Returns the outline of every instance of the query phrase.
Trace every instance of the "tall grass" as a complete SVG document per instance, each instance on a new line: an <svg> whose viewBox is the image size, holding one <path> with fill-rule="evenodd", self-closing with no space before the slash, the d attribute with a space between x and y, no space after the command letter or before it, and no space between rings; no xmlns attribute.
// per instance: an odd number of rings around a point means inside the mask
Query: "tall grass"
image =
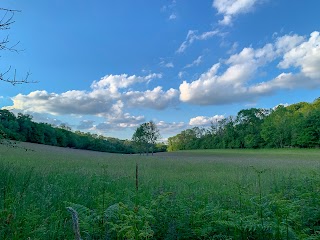
<svg viewBox="0 0 320 240"><path fill-rule="evenodd" d="M68 207L77 213L81 239L319 239L320 229L320 151L314 150L234 150L195 151L157 154L152 157L129 155L121 155L57 148L31 144L22 146L36 151L26 151L18 148L8 149L4 146L0 146L0 239L75 239L71 214L67 211Z"/></svg>

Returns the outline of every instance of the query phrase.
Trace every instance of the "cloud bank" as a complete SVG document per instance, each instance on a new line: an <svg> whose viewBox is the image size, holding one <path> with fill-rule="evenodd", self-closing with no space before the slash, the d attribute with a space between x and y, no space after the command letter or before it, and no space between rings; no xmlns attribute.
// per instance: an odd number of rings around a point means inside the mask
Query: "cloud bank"
<svg viewBox="0 0 320 240"><path fill-rule="evenodd" d="M269 43L261 48L255 49L251 47L243 49L240 53L232 55L224 63L220 62L213 65L208 71L204 73L196 80L189 83L185 81L180 85L180 99L181 101L197 105L217 105L228 104L238 102L247 102L254 101L258 98L265 95L270 95L281 89L308 88L315 88L320 86L320 49L320 39L319 32L314 31L307 40L304 36L293 35L286 35L277 39L273 44ZM257 83L253 81L259 74L260 70L278 59L278 71L282 71L279 75L269 81Z"/></svg>
<svg viewBox="0 0 320 240"><path fill-rule="evenodd" d="M124 122L129 119L130 121L136 120L134 116L130 116L125 111L131 108L144 108L161 110L177 104L179 94L178 90L173 89L165 90L159 86L151 90L139 91L132 91L127 88L140 83L147 83L152 80L161 78L163 75L154 73L146 76L130 76L126 74L118 75L108 75L99 80L92 83L90 91L72 90L61 93L50 93L44 90L34 91L26 95L19 94L12 98L13 105L4 108L9 109L13 109L38 113L48 113L54 115L93 115L108 118L110 122L116 119L120 119ZM137 120L141 120L140 116Z"/></svg>

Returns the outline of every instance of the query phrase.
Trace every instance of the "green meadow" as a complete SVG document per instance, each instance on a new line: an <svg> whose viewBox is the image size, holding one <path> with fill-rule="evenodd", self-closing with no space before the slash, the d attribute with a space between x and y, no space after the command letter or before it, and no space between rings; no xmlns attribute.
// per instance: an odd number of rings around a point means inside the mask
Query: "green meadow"
<svg viewBox="0 0 320 240"><path fill-rule="evenodd" d="M320 149L208 150L182 151L155 154L154 156L126 155L105 153L24 143L20 143L18 148L9 148L0 144L0 239L76 239L77 223L74 213L77 214L81 239L320 239Z"/></svg>

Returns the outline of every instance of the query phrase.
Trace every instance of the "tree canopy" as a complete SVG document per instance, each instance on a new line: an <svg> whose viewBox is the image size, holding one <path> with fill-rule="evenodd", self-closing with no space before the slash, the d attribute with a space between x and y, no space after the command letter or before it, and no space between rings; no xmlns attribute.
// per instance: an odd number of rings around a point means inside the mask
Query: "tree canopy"
<svg viewBox="0 0 320 240"><path fill-rule="evenodd" d="M70 128L67 125L55 126L45 123L37 123L32 121L32 116L27 114L20 113L16 116L11 112L7 110L0 110L0 139L12 140L29 142L49 145L56 146L90 150L117 153L135 153L134 148L131 141L101 136L96 134L86 133L78 131L72 132Z"/></svg>
<svg viewBox="0 0 320 240"><path fill-rule="evenodd" d="M135 135L134 142L129 140L122 140L115 138L94 134L88 132L86 133L79 131L71 131L70 127L64 124L59 126L55 126L45 123L38 123L33 121L31 115L27 114L18 113L17 116L8 110L2 109L4 110L0 110L0 144L8 144L12 140L36 143L55 146L98 151L116 153L136 153L141 152L141 148L136 145L141 143L144 152L148 146L148 150L155 151L166 151L166 146L163 144L156 144L156 142L160 136L155 124L152 122L146 123L141 125Z"/></svg>
<svg viewBox="0 0 320 240"><path fill-rule="evenodd" d="M156 125L153 121L152 121L141 124L141 125L136 129L132 137L132 139L135 143L138 151L141 155L142 152L146 152L147 156L150 150L152 154L152 156L156 146L157 141L160 137L160 133Z"/></svg>
<svg viewBox="0 0 320 240"><path fill-rule="evenodd" d="M196 127L182 131L182 132L168 139L168 151L192 149L235 148L282 148L287 147L310 148L320 147L320 97L311 103L301 102L286 107L281 105L273 109L259 109L257 108L245 109L238 112L237 116L227 118L212 124L210 128L202 128Z"/></svg>

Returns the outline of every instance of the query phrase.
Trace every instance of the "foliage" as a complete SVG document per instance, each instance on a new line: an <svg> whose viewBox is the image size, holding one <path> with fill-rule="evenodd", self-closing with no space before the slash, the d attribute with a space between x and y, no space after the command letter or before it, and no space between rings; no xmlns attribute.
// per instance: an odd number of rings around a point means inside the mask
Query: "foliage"
<svg viewBox="0 0 320 240"><path fill-rule="evenodd" d="M84 149L98 151L120 153L134 153L133 143L126 140L121 140L114 138L108 138L89 133L84 133L79 131L73 132L68 127L63 125L58 127L45 123L37 123L32 121L32 116L27 114L20 113L16 116L10 111L4 109L0 111L0 143L15 146L16 146L15 142L9 140L23 141L48 145L80 149Z"/></svg>
<svg viewBox="0 0 320 240"><path fill-rule="evenodd" d="M156 124L152 121L141 124L137 129L136 129L132 137L132 141L134 141L137 147L140 154L145 151L148 156L149 150L151 150L153 156L154 149L158 149L156 147L157 140L160 138L160 134Z"/></svg>
<svg viewBox="0 0 320 240"><path fill-rule="evenodd" d="M286 148L290 147L309 148L320 148L320 99L316 99L313 103L307 103L305 102L293 104L286 107L282 105L270 110L253 108L239 111L236 117L229 117L212 124L210 128L200 128L196 127L182 131L182 132L168 139L168 151L199 149L232 148Z"/></svg>
<svg viewBox="0 0 320 240"><path fill-rule="evenodd" d="M37 123L32 121L32 115L19 113L16 116L10 111L4 109L0 111L0 144L7 144L16 145L11 140L21 141L55 146L98 151L116 153L134 153L147 151L158 152L166 151L166 145L163 143L156 143L160 135L156 125L152 122L142 124L136 131L133 137L133 141L125 140L109 137L105 137L101 135L86 133L78 131L72 132L70 128L65 125L55 126L45 123Z"/></svg>

